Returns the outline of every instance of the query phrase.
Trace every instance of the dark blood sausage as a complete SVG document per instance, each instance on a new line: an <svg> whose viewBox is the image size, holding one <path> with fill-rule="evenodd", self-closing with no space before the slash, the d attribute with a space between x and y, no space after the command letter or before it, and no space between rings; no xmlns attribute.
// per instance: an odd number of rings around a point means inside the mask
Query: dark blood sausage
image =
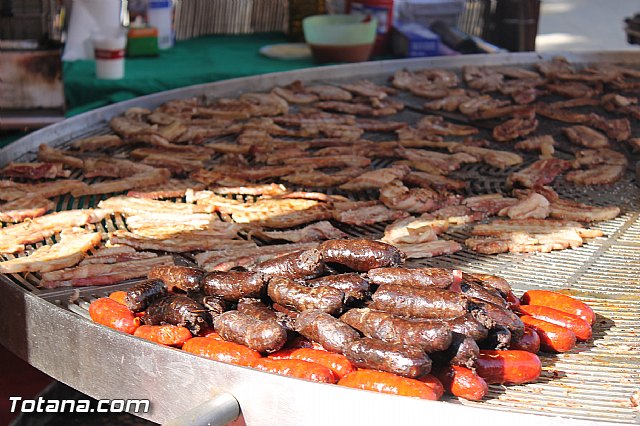
<svg viewBox="0 0 640 426"><path fill-rule="evenodd" d="M537 305L546 306L581 317L591 325L595 323L595 315L590 306L579 300L567 295L553 291L543 290L528 290L521 298L522 304L527 305Z"/></svg>
<svg viewBox="0 0 640 426"><path fill-rule="evenodd" d="M512 334L509 329L503 326L499 325L495 325L489 332L488 337L479 343L482 349L492 349L503 350L508 349L511 343L512 339ZM520 337L516 337L516 341L517 339Z"/></svg>
<svg viewBox="0 0 640 426"><path fill-rule="evenodd" d="M498 291L492 288L486 288L479 284L471 281L463 281L459 285L455 286L457 289L449 288L454 291L459 291L468 297L482 300L502 307L507 308L507 302Z"/></svg>
<svg viewBox="0 0 640 426"><path fill-rule="evenodd" d="M388 284L395 284L416 287L429 287L448 288L454 281L454 274L452 269L436 268L419 268L411 269L403 268L389 267L387 268L379 268L373 269L367 272L367 276L371 284L379 285Z"/></svg>
<svg viewBox="0 0 640 426"><path fill-rule="evenodd" d="M443 364L457 365L469 368L473 367L478 356L480 350L475 340L467 336L453 332L452 344L445 350L431 355L434 361Z"/></svg>
<svg viewBox="0 0 640 426"><path fill-rule="evenodd" d="M189 293L188 296L205 307L211 317L214 318L226 311L232 308L232 304L231 303L214 296L207 296L201 293Z"/></svg>
<svg viewBox="0 0 640 426"><path fill-rule="evenodd" d="M469 298L475 306L472 312L475 318L485 326L488 328L493 328L499 325L507 328L514 337L518 338L524 331L524 325L520 319L516 314L505 307L501 306L475 298Z"/></svg>
<svg viewBox="0 0 640 426"><path fill-rule="evenodd" d="M252 270L258 272L271 276L281 276L293 279L313 278L321 275L324 269L324 264L322 256L319 250L315 249L294 252L289 254L265 261L255 266Z"/></svg>
<svg viewBox="0 0 640 426"><path fill-rule="evenodd" d="M522 350L537 354L540 349L540 338L536 331L530 327L525 326L524 334L517 339L514 339L510 342L509 349L516 350Z"/></svg>
<svg viewBox="0 0 640 426"><path fill-rule="evenodd" d="M385 393L431 400L437 400L438 398L436 393L429 384L420 381L416 379L410 379L405 377L401 377L387 372L367 369L360 369L343 377L338 383L338 385L354 388Z"/></svg>
<svg viewBox="0 0 640 426"><path fill-rule="evenodd" d="M452 319L446 321L452 331L472 338L477 341L485 340L489 333L489 329L484 326L471 315L473 314L469 313L462 316Z"/></svg>
<svg viewBox="0 0 640 426"><path fill-rule="evenodd" d="M404 262L405 256L401 251L392 245L380 242L363 239L356 239L352 240L329 240L321 243L318 248L321 252L325 263L336 263L347 267L358 272L366 272L375 268L398 266Z"/></svg>
<svg viewBox="0 0 640 426"><path fill-rule="evenodd" d="M452 339L452 334L447 324L439 320L413 320L400 318L386 312L372 310L367 308L361 309L351 309L341 316L340 320L358 330L368 337L391 343L417 346L428 353L445 350L450 346Z"/></svg>
<svg viewBox="0 0 640 426"><path fill-rule="evenodd" d="M355 367L360 368L374 369L397 374L404 377L415 378L429 373L431 369L431 360L423 350L415 346L403 345L384 342L380 340L365 337L354 341L347 345L345 349L344 354L347 358Z"/></svg>
<svg viewBox="0 0 640 426"><path fill-rule="evenodd" d="M167 289L162 280L156 279L150 279L135 284L128 290L124 300L125 300L126 306L134 312L139 312L144 310L153 302L158 299L165 297L167 294Z"/></svg>
<svg viewBox="0 0 640 426"><path fill-rule="evenodd" d="M351 342L360 338L359 333L347 324L328 314L319 310L307 310L298 315L295 322L295 330L303 336L312 341L318 343L324 348L333 352L342 353L347 345Z"/></svg>
<svg viewBox="0 0 640 426"><path fill-rule="evenodd" d="M449 393L460 398L476 401L480 401L488 392L488 386L485 380L472 370L468 368L461 366L448 365L437 372L436 376L441 382L445 390Z"/></svg>
<svg viewBox="0 0 640 426"><path fill-rule="evenodd" d="M198 334L201 328L207 325L207 313L206 308L194 300L186 296L180 295L171 295L164 298L157 300L148 307L142 319L145 324L152 325L156 325L171 324L188 328L194 334Z"/></svg>
<svg viewBox="0 0 640 426"><path fill-rule="evenodd" d="M273 320L277 322L287 330L293 330L293 319L282 313L276 311L272 308L266 305L260 299L243 298L238 301L237 308L238 311L253 317L264 321Z"/></svg>
<svg viewBox="0 0 640 426"><path fill-rule="evenodd" d="M506 280L500 277L493 275L488 274L472 273L463 273L462 276L463 281L476 283L488 289L490 288L496 290L500 293L503 298L506 298L508 294L512 291L510 286Z"/></svg>
<svg viewBox="0 0 640 426"><path fill-rule="evenodd" d="M330 287L319 287L313 288L302 286L287 278L283 277L272 277L269 282L268 287L268 295L275 303L301 311L312 309L318 309L331 314L335 314L342 310L344 303L344 293L337 289Z"/></svg>
<svg viewBox="0 0 640 426"><path fill-rule="evenodd" d="M347 274L331 275L311 280L307 280L306 285L313 287L325 286L335 288L344 292L349 301L357 300L362 301L368 296L370 287L369 282L359 275L354 273Z"/></svg>
<svg viewBox="0 0 640 426"><path fill-rule="evenodd" d="M201 280L205 273L202 269L184 266L166 265L168 266L156 266L148 273L148 278L153 279L161 279L169 290L175 287L186 292L199 291L201 287Z"/></svg>
<svg viewBox="0 0 640 426"><path fill-rule="evenodd" d="M582 318L572 314L552 308L544 306L530 305L522 305L519 310L523 314L531 316L537 319L549 322L569 329L575 333L577 340L581 341L585 341L590 339L592 335L591 325Z"/></svg>
<svg viewBox="0 0 640 426"><path fill-rule="evenodd" d="M274 320L261 320L237 311L227 311L214 319L214 329L223 339L244 345L252 349L262 353L272 353L282 348L287 340L287 333L285 329Z"/></svg>
<svg viewBox="0 0 640 426"><path fill-rule="evenodd" d="M266 287L267 281L267 277L260 273L233 271L226 272L222 271L215 271L209 273L202 278L202 286L203 290L206 295L215 296L231 302L235 302L244 297L260 297L263 293Z"/></svg>
<svg viewBox="0 0 640 426"><path fill-rule="evenodd" d="M372 296L373 302L369 305L373 309L380 310L392 313L401 316L410 316L422 318L452 319L466 314L469 303L467 298L463 294L437 288L415 288L398 285L388 284L380 286Z"/></svg>
<svg viewBox="0 0 640 426"><path fill-rule="evenodd" d="M89 309L90 316L93 321L106 326L132 335L140 325L140 319L136 317L130 309L118 302L110 298L105 297L96 300L90 304Z"/></svg>
<svg viewBox="0 0 640 426"><path fill-rule="evenodd" d="M534 354L526 351L516 350L506 350L502 351L490 350L481 350L476 365L476 370L479 375L484 378L487 383L514 384L520 384L534 381L541 375L541 363L539 358Z"/></svg>

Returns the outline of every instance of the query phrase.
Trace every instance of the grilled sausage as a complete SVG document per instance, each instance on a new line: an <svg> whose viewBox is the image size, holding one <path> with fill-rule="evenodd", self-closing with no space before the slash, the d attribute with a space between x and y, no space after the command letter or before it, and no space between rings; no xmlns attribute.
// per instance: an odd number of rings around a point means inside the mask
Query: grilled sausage
<svg viewBox="0 0 640 426"><path fill-rule="evenodd" d="M341 316L340 320L363 333L367 337L378 339L390 343L418 346L427 353L446 350L452 342L452 334L450 328L445 322L438 320L414 320L399 318L389 313L365 308L363 309L351 309Z"/></svg>
<svg viewBox="0 0 640 426"><path fill-rule="evenodd" d="M468 282L473 282L478 284L488 289L490 288L496 290L500 293L502 297L506 298L511 291L511 287L506 280L500 277L494 275L477 273L462 273L462 280Z"/></svg>
<svg viewBox="0 0 640 426"><path fill-rule="evenodd" d="M162 280L167 288L171 289L175 287L186 292L199 291L202 285L201 281L206 272L202 269L184 266L166 265L168 266L156 266L149 272L148 277L150 279L158 279Z"/></svg>
<svg viewBox="0 0 640 426"><path fill-rule="evenodd" d="M148 325L156 325L171 324L188 328L194 334L198 334L200 328L207 325L208 316L205 308L194 300L186 296L180 295L171 295L164 298L157 300L148 307L142 319L143 322Z"/></svg>
<svg viewBox="0 0 640 426"><path fill-rule="evenodd" d="M369 282L360 276L361 275L351 273L351 274L330 275L312 280L307 280L306 285L313 287L325 286L335 288L345 293L347 298L346 302L351 303L364 300L369 294L370 287Z"/></svg>
<svg viewBox="0 0 640 426"><path fill-rule="evenodd" d="M478 356L480 350L475 340L462 334L453 333L452 344L443 352L449 364L454 365L463 366L468 368L472 368Z"/></svg>
<svg viewBox="0 0 640 426"><path fill-rule="evenodd" d="M463 366L449 365L437 371L436 376L442 383L446 392L463 399L478 401L482 400L488 392L488 386L486 381L472 370Z"/></svg>
<svg viewBox="0 0 640 426"><path fill-rule="evenodd" d="M455 291L459 291L468 297L481 300L506 308L508 307L507 301L504 299L498 291L492 288L486 288L479 284L471 281L465 281L463 280L454 290L453 285L450 289Z"/></svg>
<svg viewBox="0 0 640 426"><path fill-rule="evenodd" d="M411 378L415 378L429 373L431 369L431 360L423 350L415 346L403 345L384 342L380 340L365 337L354 341L347 345L345 349L344 354L351 363L356 367L360 368L375 369L392 373L405 377Z"/></svg>
<svg viewBox="0 0 640 426"><path fill-rule="evenodd" d="M437 288L415 288L391 284L386 284L380 286L372 296L373 301L370 305L370 308L389 312L401 316L410 316L424 318L452 319L466 314L469 303L466 297L461 294Z"/></svg>
<svg viewBox="0 0 640 426"><path fill-rule="evenodd" d="M484 378L487 383L514 384L519 384L531 382L537 379L541 373L541 362L537 355L530 352L517 350L505 350L501 351L491 350L481 350L476 365L476 370L479 375Z"/></svg>
<svg viewBox="0 0 640 426"><path fill-rule="evenodd" d="M299 251L265 261L255 266L252 270L258 272L271 276L280 276L292 279L298 279L313 278L321 275L324 269L324 263L321 253L316 249Z"/></svg>
<svg viewBox="0 0 640 426"><path fill-rule="evenodd" d="M317 349L307 348L292 348L290 349L284 349L269 355L269 358L274 359L297 359L322 365L330 369L338 380L355 370L354 366L351 363L344 355Z"/></svg>
<svg viewBox="0 0 640 426"><path fill-rule="evenodd" d="M126 302L125 300L127 293L128 292L122 291L116 291L111 293L110 293L108 297L113 300L117 302L126 306Z"/></svg>
<svg viewBox="0 0 640 426"><path fill-rule="evenodd" d="M325 263L336 263L358 272L366 272L375 268L398 266L404 262L405 256L401 251L392 245L380 242L363 239L355 239L353 240L329 240L322 243L318 248L321 252Z"/></svg>
<svg viewBox="0 0 640 426"><path fill-rule="evenodd" d="M281 313L266 305L260 299L243 298L238 301L237 310L240 312L263 321L272 320L278 323L288 331L293 331L293 319L285 314Z"/></svg>
<svg viewBox="0 0 640 426"><path fill-rule="evenodd" d="M509 348L512 338L512 334L509 329L503 326L499 325L495 325L489 332L488 337L480 342L479 341L479 346L483 349L489 349L504 350ZM518 339L519 337L515 338Z"/></svg>
<svg viewBox="0 0 640 426"><path fill-rule="evenodd" d="M159 344L181 347L185 342L193 337L190 331L186 328L168 324L164 325L142 325L136 329L133 335Z"/></svg>
<svg viewBox="0 0 640 426"><path fill-rule="evenodd" d="M130 309L118 302L110 298L105 297L96 300L91 303L89 307L89 313L92 320L98 323L123 332L129 334L133 334L140 325L140 320Z"/></svg>
<svg viewBox="0 0 640 426"><path fill-rule="evenodd" d="M587 304L572 297L558 292L543 290L529 290L523 294L521 301L525 305L537 305L546 306L581 317L591 325L595 323L595 315L592 309Z"/></svg>
<svg viewBox="0 0 640 426"><path fill-rule="evenodd" d="M203 357L214 360L238 365L247 366L253 361L262 358L260 353L247 347L236 343L219 340L207 337L195 337L185 342L181 350Z"/></svg>
<svg viewBox="0 0 640 426"><path fill-rule="evenodd" d="M431 373L418 377L416 380L426 384L428 386L433 390L438 400L443 396L444 392L444 388L442 382L435 376Z"/></svg>
<svg viewBox="0 0 640 426"><path fill-rule="evenodd" d="M454 270L442 268L419 268L411 269L403 268L389 267L387 268L378 268L367 271L367 276L371 284L379 285L390 284L394 284L415 287L429 287L448 288L454 281Z"/></svg>
<svg viewBox="0 0 640 426"><path fill-rule="evenodd" d="M215 271L209 273L203 277L202 282L203 291L207 295L218 297L230 302L235 302L244 297L261 297L266 287L267 281L267 277L262 274L253 272L230 271L226 272L220 271Z"/></svg>
<svg viewBox="0 0 640 426"><path fill-rule="evenodd" d="M512 339L509 346L509 349L514 350L522 350L537 354L540 349L540 338L536 331L530 327L525 326L524 334L517 339Z"/></svg>
<svg viewBox="0 0 640 426"><path fill-rule="evenodd" d="M268 320L264 321L242 313L237 311L227 311L214 319L214 329L223 339L244 345L252 349L262 353L272 353L282 348L287 340L287 331L279 324L273 320Z"/></svg>
<svg viewBox="0 0 640 426"><path fill-rule="evenodd" d="M256 369L276 374L304 379L324 383L335 383L336 379L331 370L325 366L315 363L297 359L278 359L262 358L251 361L249 366Z"/></svg>
<svg viewBox="0 0 640 426"><path fill-rule="evenodd" d="M553 352L562 353L570 350L576 345L576 336L574 332L567 328L542 320L526 315L525 315L520 318L524 324L534 329L540 337L540 346L542 351L549 352Z"/></svg>
<svg viewBox="0 0 640 426"><path fill-rule="evenodd" d="M150 279L135 284L129 288L125 297L125 302L128 308L135 312L139 312L144 310L154 301L164 297L167 295L167 289L162 280L156 279Z"/></svg>
<svg viewBox="0 0 640 426"><path fill-rule="evenodd" d="M307 310L299 314L295 321L295 330L302 335L307 338L322 345L327 350L338 353L343 353L346 346L351 342L360 338L358 332L345 323L322 311L318 310Z"/></svg>
<svg viewBox="0 0 640 426"><path fill-rule="evenodd" d="M520 313L531 316L537 319L549 322L569 329L573 331L578 341L585 341L590 339L592 335L592 330L591 325L581 318L575 315L552 308L544 306L530 305L522 305L519 310Z"/></svg>
<svg viewBox="0 0 640 426"><path fill-rule="evenodd" d="M446 321L452 331L472 338L477 341L480 341L488 337L489 330L474 318L472 314L469 313L462 316L452 319Z"/></svg>
<svg viewBox="0 0 640 426"><path fill-rule="evenodd" d="M336 314L343 309L344 292L331 287L321 287L311 288L300 285L287 278L281 277L274 277L270 279L268 286L268 294L272 301L281 305L292 308L298 311L302 311L310 309L318 309L331 314Z"/></svg>
<svg viewBox="0 0 640 426"><path fill-rule="evenodd" d="M412 379L381 371L366 369L360 369L347 375L338 382L338 385L354 388L397 395L413 397L430 400L438 400L437 396L433 389L427 384L415 379Z"/></svg>
<svg viewBox="0 0 640 426"><path fill-rule="evenodd" d="M513 312L504 307L482 300L474 298L470 298L474 305L475 305L472 313L476 319L488 328L494 328L497 326L502 326L507 328L514 337L518 338L524 331L524 325L518 316Z"/></svg>

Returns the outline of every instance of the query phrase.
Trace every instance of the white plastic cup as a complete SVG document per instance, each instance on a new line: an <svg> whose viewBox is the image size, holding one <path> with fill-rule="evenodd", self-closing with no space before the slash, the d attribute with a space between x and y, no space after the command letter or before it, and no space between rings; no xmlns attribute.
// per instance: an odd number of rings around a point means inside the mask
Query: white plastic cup
<svg viewBox="0 0 640 426"><path fill-rule="evenodd" d="M171 48L174 44L173 17L173 9L172 0L148 0L147 7L147 20L150 26L157 28L158 32L158 49L166 49Z"/></svg>
<svg viewBox="0 0 640 426"><path fill-rule="evenodd" d="M108 80L122 79L125 73L124 62L125 50L127 38L125 33L119 29L117 30L107 31L94 34L92 38L96 65L96 77L99 79L110 79Z"/></svg>

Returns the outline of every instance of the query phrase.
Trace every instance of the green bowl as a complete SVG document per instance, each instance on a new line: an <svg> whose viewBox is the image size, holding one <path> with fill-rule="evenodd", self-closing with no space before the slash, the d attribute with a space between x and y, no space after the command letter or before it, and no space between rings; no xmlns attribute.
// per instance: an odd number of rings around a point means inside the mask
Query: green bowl
<svg viewBox="0 0 640 426"><path fill-rule="evenodd" d="M302 23L306 42L310 45L314 58L319 62L357 62L367 60L370 55L376 35L377 18L359 14L340 14L336 15L317 15L304 18Z"/></svg>

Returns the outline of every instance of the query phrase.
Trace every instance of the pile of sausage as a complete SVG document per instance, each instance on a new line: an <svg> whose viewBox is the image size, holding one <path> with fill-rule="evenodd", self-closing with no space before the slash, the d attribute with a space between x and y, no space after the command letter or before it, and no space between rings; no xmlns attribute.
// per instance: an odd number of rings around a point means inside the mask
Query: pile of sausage
<svg viewBox="0 0 640 426"><path fill-rule="evenodd" d="M91 304L89 311L94 321L133 335L212 359L305 379L428 399L438 399L445 391L461 398L480 400L485 396L491 383L519 384L536 380L542 371L537 352L566 352L579 341L589 340L595 316L586 304L563 294L542 290L529 290L519 301L505 280L495 276L440 268L403 268L404 254L394 246L375 241L355 239L325 241L316 248L297 252L260 263L250 270L205 272L201 269L183 266L160 266L152 270L147 280L133 285L127 292L116 292Z"/></svg>

